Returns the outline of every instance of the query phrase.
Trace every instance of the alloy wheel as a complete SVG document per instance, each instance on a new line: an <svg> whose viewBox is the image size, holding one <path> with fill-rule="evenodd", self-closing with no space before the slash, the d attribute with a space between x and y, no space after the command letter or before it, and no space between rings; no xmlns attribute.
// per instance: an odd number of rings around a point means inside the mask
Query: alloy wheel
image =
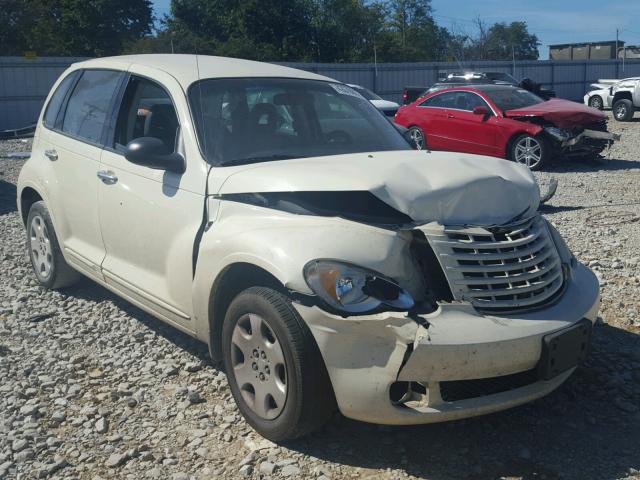
<svg viewBox="0 0 640 480"><path fill-rule="evenodd" d="M542 157L542 147L539 141L532 137L527 136L519 140L515 148L515 158L516 162L524 164L528 167L533 168L540 164Z"/></svg>
<svg viewBox="0 0 640 480"><path fill-rule="evenodd" d="M37 275L43 280L47 280L51 274L53 266L53 257L50 239L47 227L43 218L39 215L35 215L32 219L29 229L30 253L31 260Z"/></svg>
<svg viewBox="0 0 640 480"><path fill-rule="evenodd" d="M231 360L234 377L243 398L251 410L262 418L269 420L278 417L284 408L287 396L287 370L283 350L273 330L266 320L257 314L249 313L241 317L235 325L231 340Z"/></svg>
<svg viewBox="0 0 640 480"><path fill-rule="evenodd" d="M599 96L595 96L590 99L590 106L597 109L601 109L603 108L602 101Z"/></svg>
<svg viewBox="0 0 640 480"><path fill-rule="evenodd" d="M410 132L409 131L410 137L416 146L417 149L420 150L424 149L424 136L422 132L419 128L415 127L411 127Z"/></svg>
<svg viewBox="0 0 640 480"><path fill-rule="evenodd" d="M625 104L624 103L620 103L615 107L615 111L614 113L617 119L624 119L627 113L627 108Z"/></svg>

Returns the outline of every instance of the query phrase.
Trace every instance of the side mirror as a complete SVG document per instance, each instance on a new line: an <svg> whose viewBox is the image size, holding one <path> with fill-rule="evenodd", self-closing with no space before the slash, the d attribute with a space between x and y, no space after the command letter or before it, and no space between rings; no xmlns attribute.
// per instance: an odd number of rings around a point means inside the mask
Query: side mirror
<svg viewBox="0 0 640 480"><path fill-rule="evenodd" d="M133 140L126 145L125 158L129 161L135 164L149 167L155 169L164 170L180 174L184 173L186 169L184 158L178 153L170 152L162 140L154 137L141 137Z"/></svg>
<svg viewBox="0 0 640 480"><path fill-rule="evenodd" d="M490 114L490 113L489 109L485 106L477 106L473 108L473 114L477 115L481 115L485 116Z"/></svg>

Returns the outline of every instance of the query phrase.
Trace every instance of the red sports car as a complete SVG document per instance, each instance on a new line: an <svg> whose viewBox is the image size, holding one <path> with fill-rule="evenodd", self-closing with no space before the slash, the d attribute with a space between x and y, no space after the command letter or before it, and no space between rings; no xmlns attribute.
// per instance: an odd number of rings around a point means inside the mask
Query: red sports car
<svg viewBox="0 0 640 480"><path fill-rule="evenodd" d="M395 117L395 122L409 129L410 135L418 148L453 151L501 157L525 164L533 170L541 168L543 164L555 155L597 155L620 136L608 132L605 114L598 110L578 103L560 99L545 100L526 90L517 87L502 85L475 85L471 87L451 88L430 93L399 109Z"/></svg>

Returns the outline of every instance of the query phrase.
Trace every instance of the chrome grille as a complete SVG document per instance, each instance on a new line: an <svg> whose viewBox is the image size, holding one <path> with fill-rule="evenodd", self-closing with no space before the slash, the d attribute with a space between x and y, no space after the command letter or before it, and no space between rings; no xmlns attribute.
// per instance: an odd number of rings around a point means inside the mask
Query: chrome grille
<svg viewBox="0 0 640 480"><path fill-rule="evenodd" d="M563 282L563 271L559 255L544 221L539 215L518 223L499 227L447 227L431 224L424 229L425 235L437 256L444 271L455 299L469 302L479 309L504 310L513 310L531 308L546 303L561 289Z"/></svg>

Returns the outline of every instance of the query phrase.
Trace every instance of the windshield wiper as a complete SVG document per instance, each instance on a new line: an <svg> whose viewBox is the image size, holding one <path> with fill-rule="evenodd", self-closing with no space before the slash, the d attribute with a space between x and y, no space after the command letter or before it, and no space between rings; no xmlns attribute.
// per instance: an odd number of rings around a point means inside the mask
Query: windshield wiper
<svg viewBox="0 0 640 480"><path fill-rule="evenodd" d="M307 158L303 155L274 154L273 155L257 156L241 158L232 159L221 163L220 166L230 166L243 165L268 161L284 160L302 158Z"/></svg>

